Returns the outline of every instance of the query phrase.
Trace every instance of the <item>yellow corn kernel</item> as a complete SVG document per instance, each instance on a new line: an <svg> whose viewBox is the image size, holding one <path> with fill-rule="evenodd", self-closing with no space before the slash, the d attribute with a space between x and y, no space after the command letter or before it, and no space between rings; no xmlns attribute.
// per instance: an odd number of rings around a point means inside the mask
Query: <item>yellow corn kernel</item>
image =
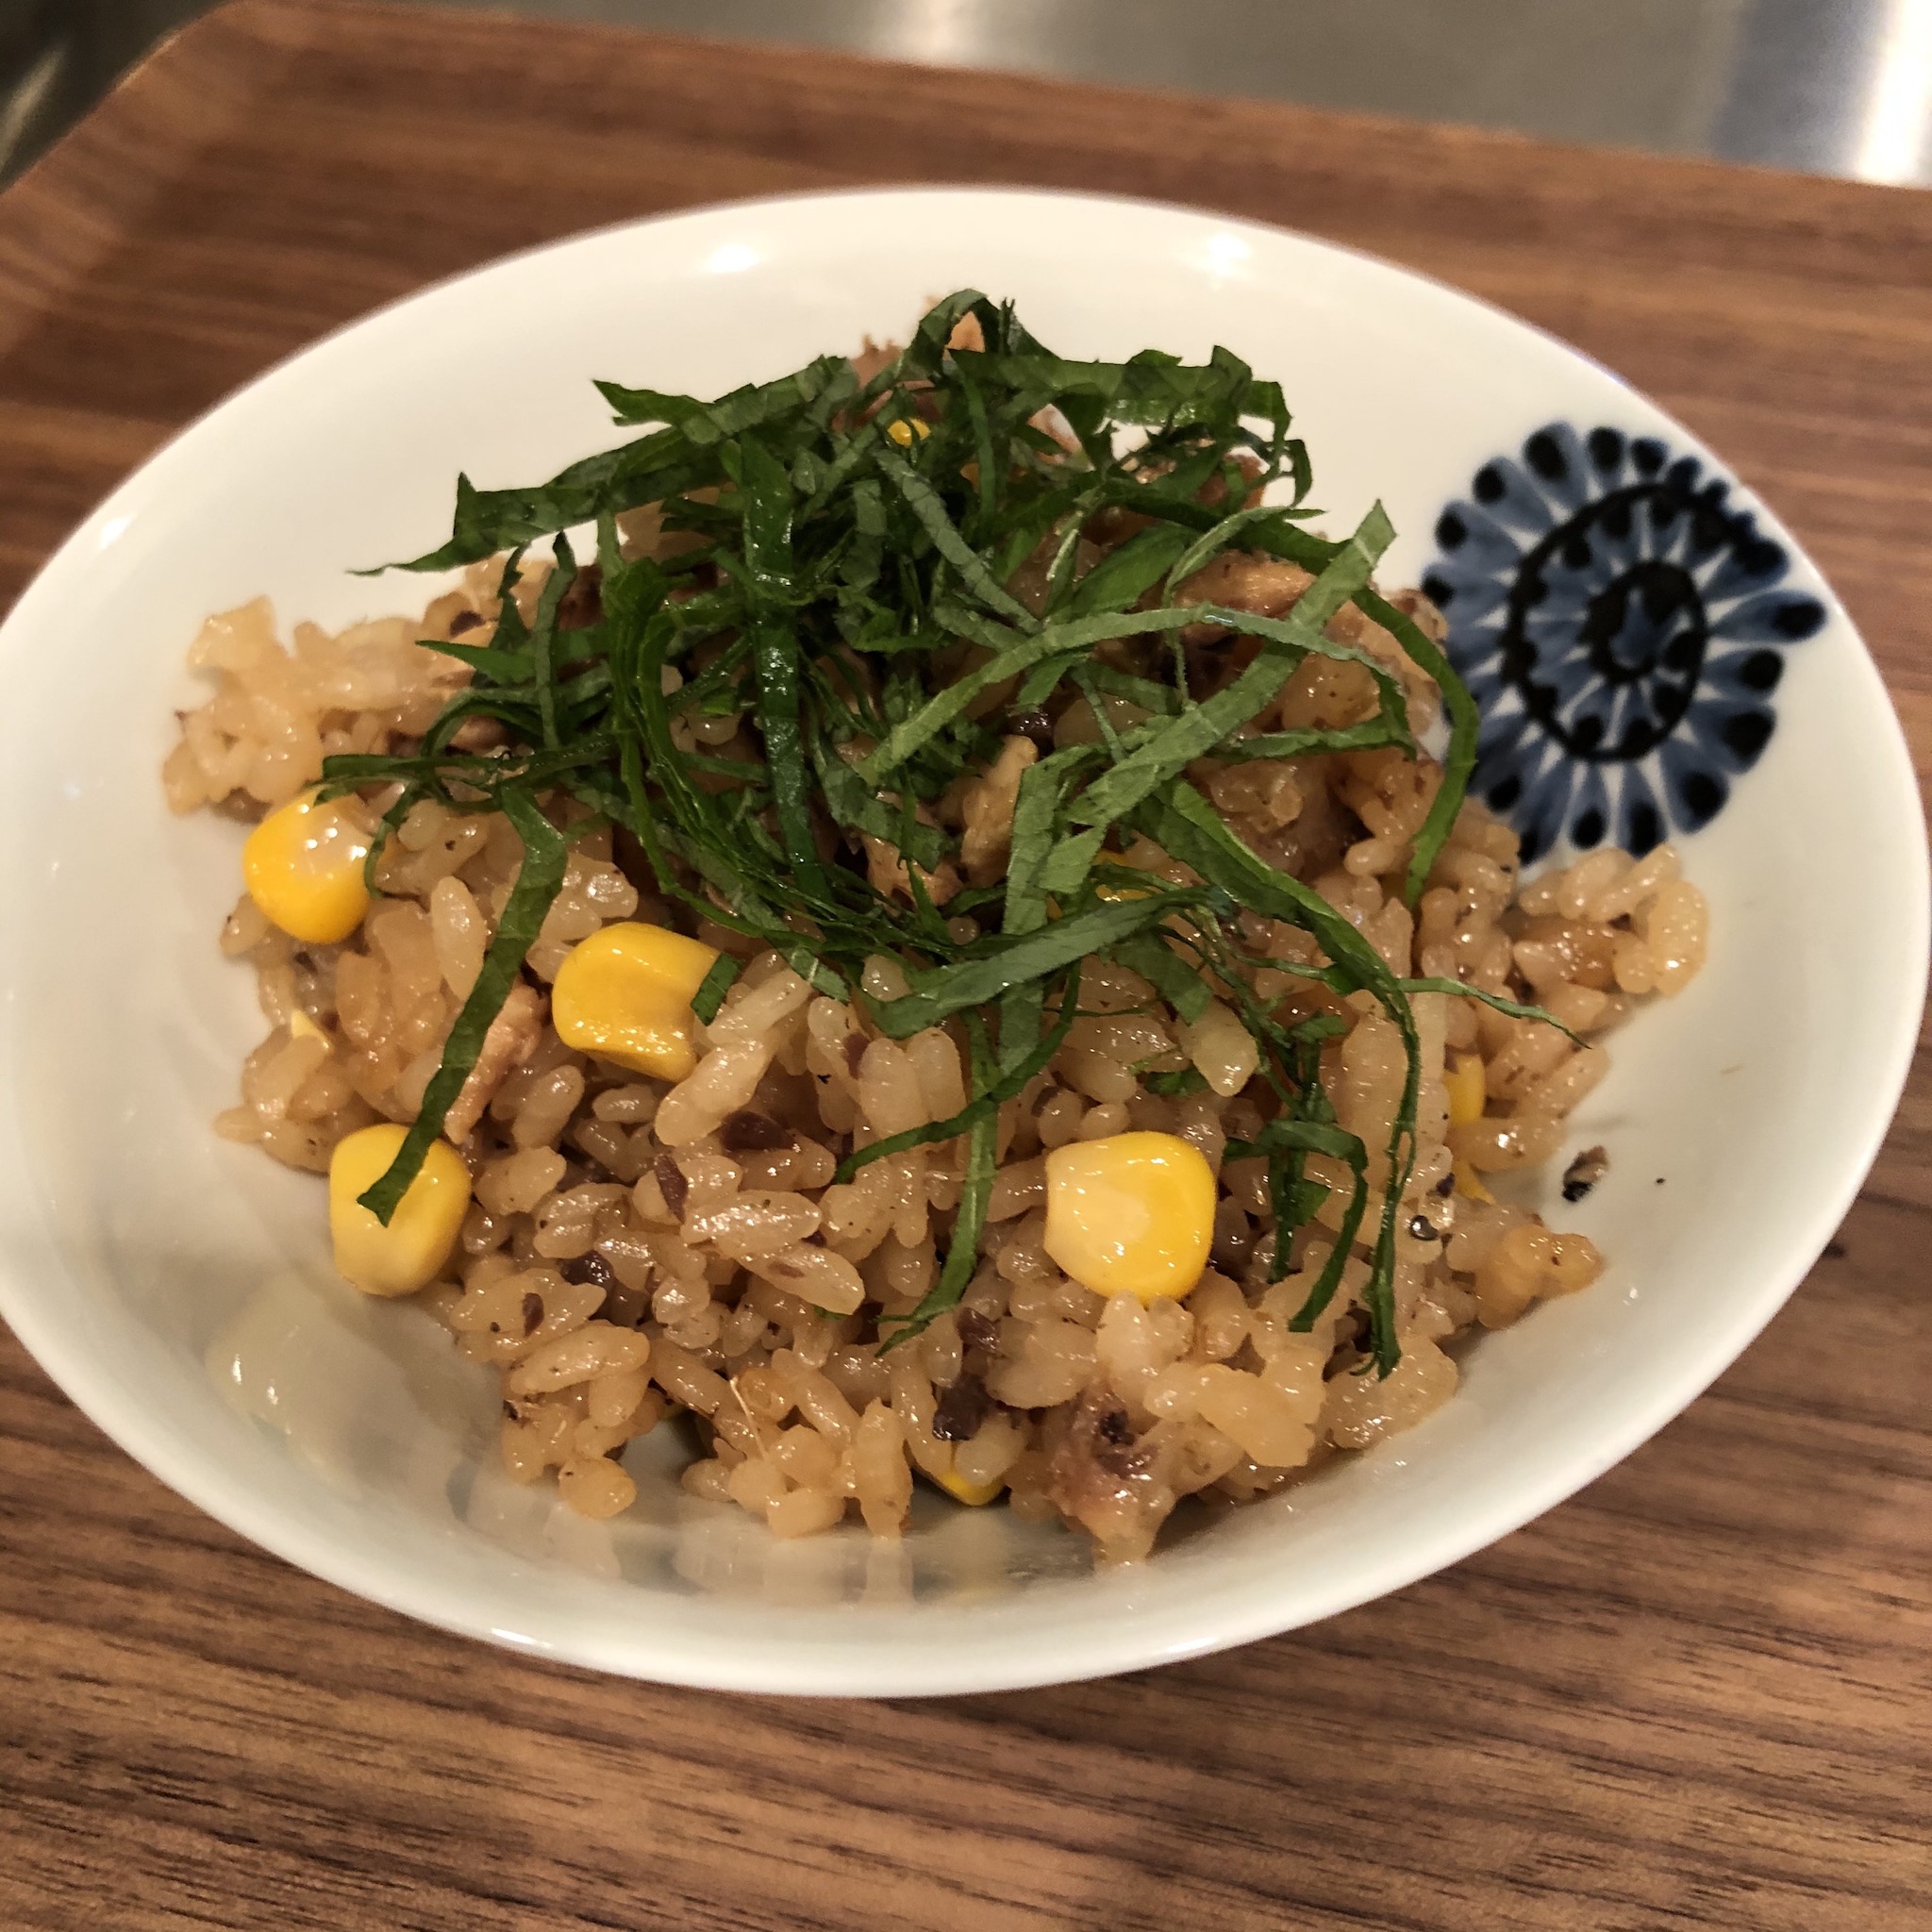
<svg viewBox="0 0 1932 1932"><path fill-rule="evenodd" d="M329 1209L337 1270L363 1292L385 1297L410 1294L437 1278L454 1249L471 1200L471 1176L461 1158L445 1141L436 1141L386 1227L358 1198L387 1171L406 1137L406 1127L386 1122L347 1135L335 1148L329 1170Z"/></svg>
<svg viewBox="0 0 1932 1932"><path fill-rule="evenodd" d="M348 800L319 803L312 790L270 813L250 832L242 855L244 879L251 900L276 925L295 940L310 943L333 943L347 939L362 921L370 900L362 871L370 843Z"/></svg>
<svg viewBox="0 0 1932 1932"><path fill-rule="evenodd" d="M892 421L886 425L886 432L890 438L902 447L910 447L915 436L923 440L931 434L930 427L923 419L909 419L900 418Z"/></svg>
<svg viewBox="0 0 1932 1932"><path fill-rule="evenodd" d="M1486 1104L1485 1066L1479 1054L1458 1053L1451 1056L1451 1063L1445 1074L1451 1125L1458 1125L1481 1119Z"/></svg>
<svg viewBox="0 0 1932 1932"><path fill-rule="evenodd" d="M995 1500L1008 1487L1003 1477L989 1484L972 1484L951 1472L943 1475L930 1478L941 1488L963 1504L974 1507L985 1506Z"/></svg>
<svg viewBox="0 0 1932 1932"><path fill-rule="evenodd" d="M1454 1167L1457 1191L1459 1195L1484 1203L1493 1204L1495 1198L1483 1180L1478 1171L1466 1161L1456 1161Z"/></svg>
<svg viewBox="0 0 1932 1932"><path fill-rule="evenodd" d="M573 1048L669 1081L684 1080L695 1068L691 1001L720 955L714 949L665 928L635 921L608 925L574 948L558 970L552 987L552 1015L558 1036Z"/></svg>
<svg viewBox="0 0 1932 1932"><path fill-rule="evenodd" d="M1047 1206L1043 1244L1049 1257L1073 1278L1100 1294L1131 1293L1142 1300L1186 1296L1197 1284L1208 1260L1216 1202L1214 1174L1198 1149L1173 1135L1143 1131L1065 1144L1046 1154Z"/></svg>

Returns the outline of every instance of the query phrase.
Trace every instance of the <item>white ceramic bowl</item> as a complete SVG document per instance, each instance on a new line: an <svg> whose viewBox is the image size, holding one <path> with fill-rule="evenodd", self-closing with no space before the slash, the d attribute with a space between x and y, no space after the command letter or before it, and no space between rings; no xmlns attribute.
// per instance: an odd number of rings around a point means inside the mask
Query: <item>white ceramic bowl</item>
<svg viewBox="0 0 1932 1932"><path fill-rule="evenodd" d="M1802 1278L1853 1198L1895 1104L1916 1029L1927 941L1923 825L1903 742L1872 662L1815 572L1742 491L1706 500L1702 559L1644 523L1646 472L1624 441L1532 445L1554 478L1505 463L1547 424L1655 440L1698 489L1723 473L1685 431L1586 358L1446 288L1303 237L1170 208L1016 192L906 191L729 206L582 237L438 287L322 342L229 399L130 477L65 544L0 630L0 822L9 828L0 867L0 1311L77 1405L154 1473L242 1534L341 1586L452 1629L618 1674L756 1690L901 1694L1023 1686L1106 1674L1232 1645L1347 1608L1453 1561L1549 1508L1646 1439L1719 1374ZM1695 711L1650 765L1653 788L1710 804L1709 774L1752 759L1773 706L1778 727L1712 823L1681 841L1715 915L1712 963L1689 992L1629 1027L1574 1136L1611 1148L1611 1176L1565 1218L1613 1257L1602 1283L1474 1346L1459 1396L1415 1432L1115 1574L1091 1574L1083 1540L925 1498L903 1546L872 1546L857 1532L781 1545L736 1511L690 1500L640 1442L641 1504L616 1524L588 1524L496 1474L491 1377L461 1363L425 1312L358 1298L328 1267L321 1187L209 1132L258 1030L248 974L219 960L213 939L237 889L237 825L165 813L156 775L190 686L180 658L203 614L268 591L286 623L417 608L421 583L344 574L441 539L458 466L485 484L526 481L611 440L591 376L710 393L906 327L930 298L965 283L1011 298L1045 341L1075 356L1230 346L1286 385L1337 529L1382 496L1400 532L1384 581L1439 576L1479 682L1494 639L1478 622L1553 520L1594 541L1595 562L1541 565L1555 586L1532 624L1647 575L1663 617L1647 644L1633 607L1608 648L1631 663L1683 624L1692 582L1715 616L1773 641L1707 651ZM1487 494L1503 522L1465 509L1447 553L1433 536L1446 505ZM1644 802L1636 767L1584 764L1571 776L1613 775L1628 807ZM1524 772L1544 808L1570 782ZM1638 520L1619 537L1618 491Z"/></svg>

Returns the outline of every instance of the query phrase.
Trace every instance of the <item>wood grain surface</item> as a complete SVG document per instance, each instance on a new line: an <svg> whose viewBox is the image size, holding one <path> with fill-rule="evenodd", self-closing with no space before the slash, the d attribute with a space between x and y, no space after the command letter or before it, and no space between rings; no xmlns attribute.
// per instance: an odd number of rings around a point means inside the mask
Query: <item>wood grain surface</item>
<svg viewBox="0 0 1932 1932"><path fill-rule="evenodd" d="M936 1703L817 1705L719 1697L608 1681L468 1645L345 1596L239 1542L115 1452L0 1334L0 1928L891 1928L926 1932L1145 1927L1446 1932L1905 1932L1932 1925L1932 1454L1924 1429L1932 1373L1932 1071L1924 1050L1898 1124L1839 1241L1762 1341L1675 1425L1567 1507L1460 1567L1348 1617L1228 1656L1089 1687ZM1932 196L1294 111L308 0L249 0L192 27L0 200L0 588L9 599L81 512L175 427L316 333L443 274L579 226L739 195L863 181L968 179L1098 188L1215 205L1377 250L1509 307L1606 359L1713 442L1802 536L1873 640L1925 774L1932 746Z"/></svg>

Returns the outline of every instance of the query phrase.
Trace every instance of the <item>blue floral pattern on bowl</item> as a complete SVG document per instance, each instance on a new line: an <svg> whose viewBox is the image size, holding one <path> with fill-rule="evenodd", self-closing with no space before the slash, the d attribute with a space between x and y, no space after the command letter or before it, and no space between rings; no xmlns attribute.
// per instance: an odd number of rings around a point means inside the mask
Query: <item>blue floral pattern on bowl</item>
<svg viewBox="0 0 1932 1932"><path fill-rule="evenodd" d="M1599 426L1585 434L1558 422L1529 435L1518 458L1498 456L1474 473L1468 500L1450 504L1435 525L1439 554L1422 583L1449 624L1448 651L1484 719L1472 790L1519 830L1526 861L1545 854L1564 837L1584 850L1608 840L1641 855L1673 833L1697 831L1724 808L1733 781L1755 765L1775 729L1772 696L1783 675L1785 649L1818 633L1826 614L1817 597L1779 587L1790 564L1785 548L1760 532L1751 511L1728 506L1731 483L1657 440Z"/></svg>

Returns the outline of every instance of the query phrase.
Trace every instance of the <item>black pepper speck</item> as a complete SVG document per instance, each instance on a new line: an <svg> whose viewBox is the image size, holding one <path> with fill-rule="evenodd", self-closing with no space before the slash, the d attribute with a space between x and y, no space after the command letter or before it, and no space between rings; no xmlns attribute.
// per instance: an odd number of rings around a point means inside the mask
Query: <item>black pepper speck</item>
<svg viewBox="0 0 1932 1932"><path fill-rule="evenodd" d="M682 1221L691 1185L669 1152L658 1154L654 1163L653 1172L669 1210L675 1219Z"/></svg>
<svg viewBox="0 0 1932 1932"><path fill-rule="evenodd" d="M980 1377L968 1371L941 1392L934 1412L932 1433L941 1441L967 1441L976 1435L991 1405L991 1398Z"/></svg>
<svg viewBox="0 0 1932 1932"><path fill-rule="evenodd" d="M615 1282L616 1276L608 1260L593 1249L583 1256L567 1259L559 1264L559 1272L567 1281L580 1285L592 1285L608 1289Z"/></svg>
<svg viewBox="0 0 1932 1932"><path fill-rule="evenodd" d="M1008 734L1027 738L1043 755L1054 750L1054 728L1052 721L1043 709L1032 708L1011 710L1005 719Z"/></svg>

